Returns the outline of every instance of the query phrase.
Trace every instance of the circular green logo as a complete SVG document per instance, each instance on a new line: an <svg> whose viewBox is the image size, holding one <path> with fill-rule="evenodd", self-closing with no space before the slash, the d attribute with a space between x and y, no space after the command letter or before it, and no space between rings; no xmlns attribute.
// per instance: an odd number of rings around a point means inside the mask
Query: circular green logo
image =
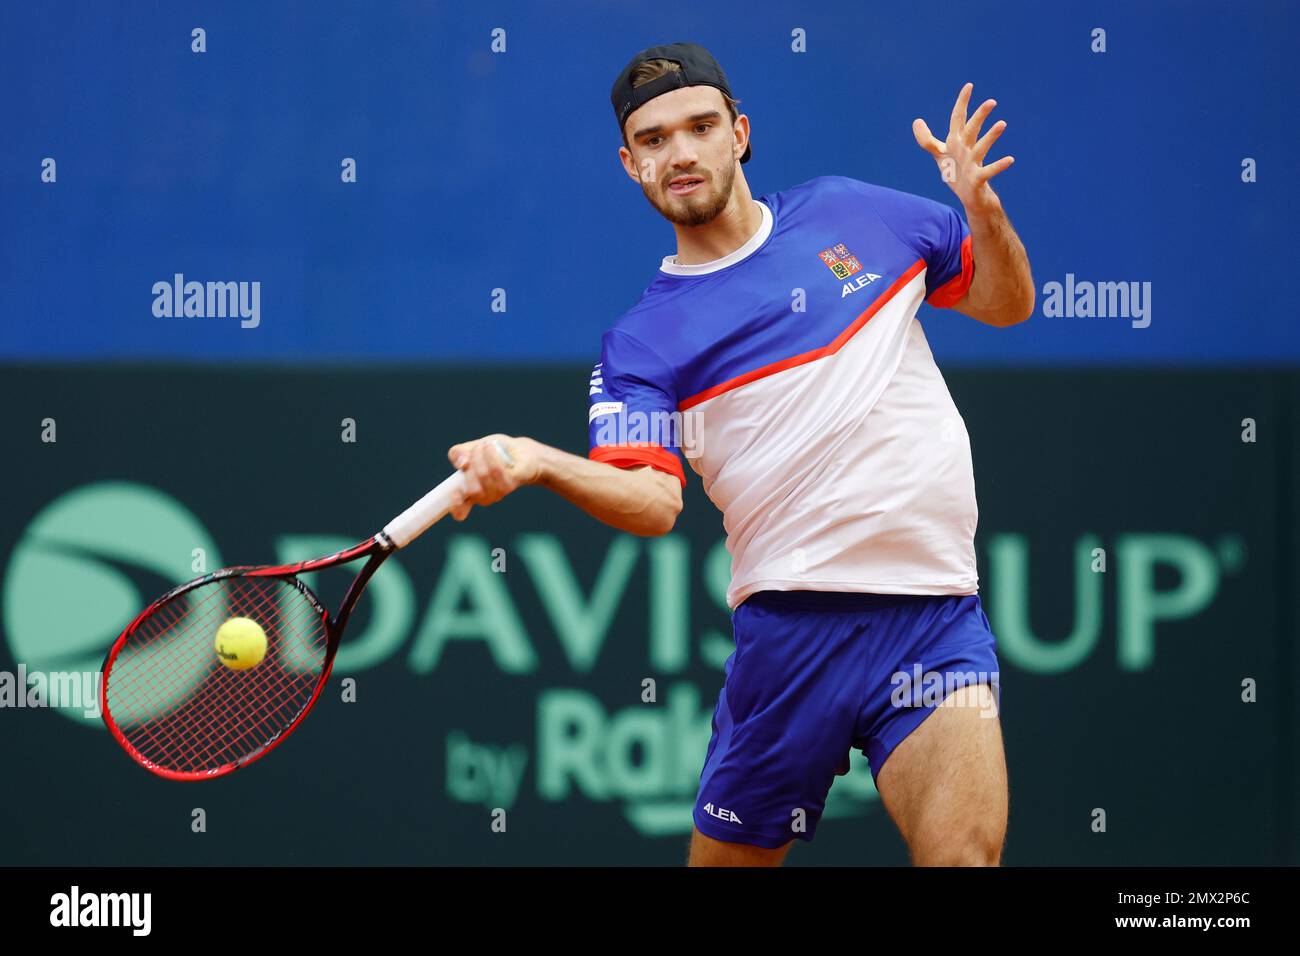
<svg viewBox="0 0 1300 956"><path fill-rule="evenodd" d="M37 514L16 545L3 579L3 625L11 657L31 674L87 674L98 672L113 641L149 601L177 584L221 566L218 550L202 524L177 500L153 488L128 482L103 482L84 486L60 497ZM60 701L57 710L76 721L102 726L99 717L84 714L89 705L72 706ZM196 549L203 549L204 565L195 570Z"/></svg>

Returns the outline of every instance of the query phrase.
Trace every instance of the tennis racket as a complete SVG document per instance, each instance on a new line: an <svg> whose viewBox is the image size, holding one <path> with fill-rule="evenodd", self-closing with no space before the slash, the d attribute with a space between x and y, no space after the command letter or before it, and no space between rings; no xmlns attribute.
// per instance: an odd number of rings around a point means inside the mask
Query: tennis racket
<svg viewBox="0 0 1300 956"><path fill-rule="evenodd" d="M164 594L139 614L118 637L105 658L100 692L102 717L114 738L139 765L171 780L206 780L227 774L262 757L284 741L306 717L328 681L343 630L369 579L388 556L409 544L449 512L465 485L458 470L365 542L324 557L288 565L230 567L203 575ZM363 561L334 616L298 575ZM230 651L217 631L238 617L244 658ZM494 442L508 468L514 463L503 442Z"/></svg>

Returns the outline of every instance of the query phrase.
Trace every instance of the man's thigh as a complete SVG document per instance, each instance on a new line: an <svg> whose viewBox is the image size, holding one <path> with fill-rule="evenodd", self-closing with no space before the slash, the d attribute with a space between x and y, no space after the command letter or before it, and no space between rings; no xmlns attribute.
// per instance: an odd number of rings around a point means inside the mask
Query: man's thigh
<svg viewBox="0 0 1300 956"><path fill-rule="evenodd" d="M693 814L695 829L719 844L747 844L759 850L780 850L793 839L810 840L816 832L833 779L846 763L857 725L868 652L867 615L854 608L834 610L825 607L825 599L796 593L752 595L733 615L737 649L727 663Z"/></svg>
<svg viewBox="0 0 1300 956"><path fill-rule="evenodd" d="M773 867L780 866L793 841L780 847L771 849L744 843L728 842L715 839L702 833L697 828L693 831L689 853L689 866L694 867Z"/></svg>
<svg viewBox="0 0 1300 956"><path fill-rule="evenodd" d="M876 783L882 802L903 835L915 865L998 865L1006 830L1008 810L1007 771L994 691L986 684L958 687L894 748L877 774Z"/></svg>

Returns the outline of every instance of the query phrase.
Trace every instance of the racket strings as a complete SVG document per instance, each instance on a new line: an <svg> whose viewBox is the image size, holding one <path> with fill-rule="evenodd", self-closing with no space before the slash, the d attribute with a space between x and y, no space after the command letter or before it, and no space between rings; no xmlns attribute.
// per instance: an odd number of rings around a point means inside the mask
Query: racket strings
<svg viewBox="0 0 1300 956"><path fill-rule="evenodd" d="M173 721L145 729L145 733L153 743L168 752L185 750L191 765L197 768L223 765L222 751L213 744L219 740L227 749L256 750L262 743L240 748L241 740L232 738L232 733L258 741L270 739L283 728L276 719L281 706L292 703L301 688L289 686L279 689L278 698L273 698L277 690L263 682L251 681L245 689L245 714L231 713L229 707L214 706L190 722ZM246 579L249 593L238 595L232 605L230 615L259 620L268 636L268 656L270 649L270 636L277 627L281 634L286 633L284 617L272 600L276 582L256 579ZM210 700L220 702L238 690L231 678L235 673L224 666L213 670L209 678L225 686L210 688ZM305 599L298 604L305 605L314 621L320 620L310 602ZM203 656L208 656L200 643L195 649ZM156 710L159 700L155 699L148 703Z"/></svg>
<svg viewBox="0 0 1300 956"><path fill-rule="evenodd" d="M258 751L290 727L310 701L323 674L328 641L325 623L313 600L285 579L236 576L212 581L176 597L142 620L119 652L109 674L105 692L108 712L128 743L153 764L175 772L200 773L229 765ZM266 635L266 657L243 671L227 666L216 653L215 640L218 627L235 616L254 620Z"/></svg>
<svg viewBox="0 0 1300 956"><path fill-rule="evenodd" d="M224 765L261 747L290 724L312 693L321 667L312 668L310 679L284 680L285 671L268 664L252 673L231 671L223 663L211 668L195 697L161 720L139 722L138 744L145 755L162 764L147 751L167 755L176 768L193 772ZM281 582L253 579L233 579L246 586L234 593L220 616L243 616L259 621L268 636L268 658L275 652L275 637L300 632L296 622L289 621L275 601L275 591L291 587ZM209 662L216 650L204 646L205 642L190 642L188 660L177 656L175 674L193 674L196 657ZM155 714L161 704L170 703L176 688L165 689L141 700ZM292 589L293 603L306 610L309 627L321 620L309 601ZM157 665L144 673L153 678L160 669ZM157 679L144 686L159 687ZM214 634L216 628L199 628Z"/></svg>
<svg viewBox="0 0 1300 956"><path fill-rule="evenodd" d="M165 741L168 746L185 748L193 764L208 766L228 763L227 754L241 756L257 749L285 728L302 708L314 688L316 669L310 681L281 681L275 669L258 667L255 673L233 671L222 665L212 669L204 698L200 702L206 707L193 707L188 720L170 721L165 729L179 730L180 734ZM232 603L230 616L248 617L259 621L268 636L268 657L270 652L272 635L295 633L268 592L267 582L248 579L253 592ZM304 599L295 603L307 605L312 623L320 622L309 602Z"/></svg>
<svg viewBox="0 0 1300 956"><path fill-rule="evenodd" d="M194 665L200 661L206 663L207 649L200 641L171 647L168 654L155 653L148 658L153 664L139 666L135 682L146 691L138 695L134 701L121 700L119 704L125 712L115 715L120 722L138 722L142 717L157 711L170 692L174 693L181 681L167 682L160 678L171 670L173 677L194 673ZM129 647L137 662L144 656L141 651L149 646L142 633L147 630L161 636L174 627L189 612L185 602L172 602L159 609L154 616L146 620ZM263 615L274 618L278 616L274 606L262 599L255 605L245 605L242 610L249 613L232 610L228 616L243 616L255 619ZM179 654L189 650L189 657L183 660ZM149 687L157 692L151 697L147 696Z"/></svg>
<svg viewBox="0 0 1300 956"><path fill-rule="evenodd" d="M181 768L194 770L222 762L222 750L239 754L239 735L266 735L265 713L273 709L257 702L268 700L266 681L247 681L245 715L233 714L223 701L234 689L223 664L205 677L208 682L194 702L179 707L177 697L197 672L198 659L209 664L209 650L200 641L169 647L170 653L153 655L151 667L141 669L136 685L143 689L129 709L121 696L113 713L120 724L135 725L135 742L142 750L168 754ZM265 585L254 586L261 599L255 599L252 593L237 596L228 606L228 615L250 617L268 626L268 643L278 629L283 634L283 619L265 599ZM185 615L174 612L159 618L158 633L174 632ZM179 679L168 683L157 679L167 669ZM175 706L175 711L159 721L146 719ZM242 725L227 722L241 715L248 719ZM263 713L249 712L255 708Z"/></svg>

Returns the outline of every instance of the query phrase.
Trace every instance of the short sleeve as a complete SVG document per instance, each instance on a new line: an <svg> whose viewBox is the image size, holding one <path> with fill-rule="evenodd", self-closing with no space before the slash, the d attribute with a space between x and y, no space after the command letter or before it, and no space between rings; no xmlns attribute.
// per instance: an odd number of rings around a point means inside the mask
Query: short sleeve
<svg viewBox="0 0 1300 956"><path fill-rule="evenodd" d="M934 306L950 308L962 298L969 288L974 276L974 265L969 227L955 209L948 205L918 196L872 184L861 183L877 214L891 231L926 263L926 301Z"/></svg>
<svg viewBox="0 0 1300 956"><path fill-rule="evenodd" d="M623 468L648 465L672 475L685 485L685 476L681 456L681 414L678 410L671 369L656 353L630 335L615 329L605 333L602 342L601 361L594 367L589 383L589 458Z"/></svg>

